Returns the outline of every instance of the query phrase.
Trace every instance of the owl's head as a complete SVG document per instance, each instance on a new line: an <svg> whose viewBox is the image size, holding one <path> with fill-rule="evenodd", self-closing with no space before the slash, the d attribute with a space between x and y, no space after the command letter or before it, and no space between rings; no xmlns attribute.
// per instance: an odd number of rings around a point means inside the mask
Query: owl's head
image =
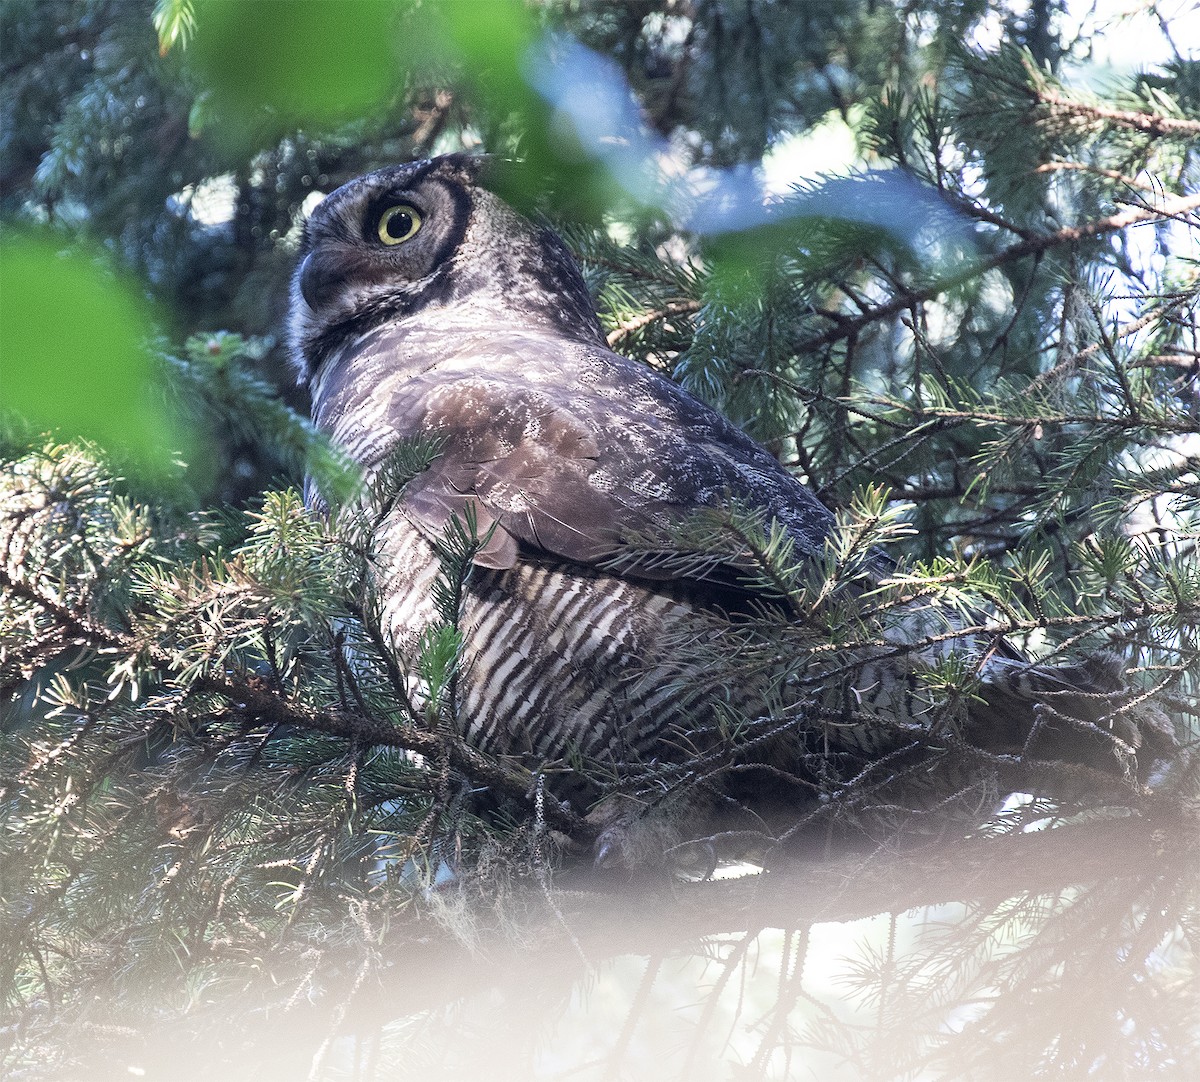
<svg viewBox="0 0 1200 1082"><path fill-rule="evenodd" d="M420 319L426 326L541 327L594 341L601 336L591 301L576 264L554 232L534 225L479 184L488 159L456 154L371 172L340 187L320 203L307 221L292 282L288 342L302 381L312 376L339 348L380 325Z"/></svg>

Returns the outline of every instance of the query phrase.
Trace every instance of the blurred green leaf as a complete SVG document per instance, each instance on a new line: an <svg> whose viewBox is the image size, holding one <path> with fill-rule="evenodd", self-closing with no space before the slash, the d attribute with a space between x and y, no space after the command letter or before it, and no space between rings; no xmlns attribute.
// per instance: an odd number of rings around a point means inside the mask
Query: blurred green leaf
<svg viewBox="0 0 1200 1082"><path fill-rule="evenodd" d="M20 234L6 236L0 251L0 386L4 406L35 426L56 430L64 436L91 439L109 452L152 474L165 471L178 436L154 384L157 369L147 341L154 330L149 307L135 286L104 268L99 258L81 253L64 254L49 240Z"/></svg>
<svg viewBox="0 0 1200 1082"><path fill-rule="evenodd" d="M409 6L394 0L356 0L351 4L317 0L290 0L286 3L246 2L242 0L203 0L196 9L196 32L187 57L213 96L213 110L224 138L235 144L266 136L278 137L296 127L327 127L367 115L404 87L397 66L396 44L400 11Z"/></svg>
<svg viewBox="0 0 1200 1082"><path fill-rule="evenodd" d="M472 81L481 102L501 103L518 118L522 132L519 160L494 173L493 185L498 194L526 213L539 209L538 194L549 193L556 215L597 224L616 193L613 181L582 146L572 126L534 88L531 77L538 57L547 47L548 40L532 11L519 0L490 0L486 3L447 0L430 6L432 37L443 41L445 49Z"/></svg>
<svg viewBox="0 0 1200 1082"><path fill-rule="evenodd" d="M301 129L323 132L378 112L415 81L443 82L454 70L465 76L473 95L499 125L515 124L521 134L517 161L495 175L497 193L525 212L543 209L548 198L558 216L597 223L613 198L613 181L583 148L573 128L531 84L535 60L551 46L536 15L518 0L445 0L414 3L409 0L357 0L350 4L321 0L289 0L288 4L229 0L197 0L195 34L187 54L202 88L188 125L193 135L211 131L234 152L249 153Z"/></svg>

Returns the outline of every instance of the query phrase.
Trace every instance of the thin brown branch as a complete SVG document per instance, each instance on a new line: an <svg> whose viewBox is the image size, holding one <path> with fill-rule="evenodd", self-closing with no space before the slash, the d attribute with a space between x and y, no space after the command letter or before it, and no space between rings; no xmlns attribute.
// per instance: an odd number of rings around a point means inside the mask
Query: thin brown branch
<svg viewBox="0 0 1200 1082"><path fill-rule="evenodd" d="M944 422L993 424L1032 429L1054 426L1080 425L1113 429L1135 430L1150 427L1159 432L1186 435L1195 434L1200 428L1200 423L1193 419L1175 421L1157 416L1151 420L1126 414L1118 415L1051 413L1037 416L1018 416L986 410L951 409L931 406L918 410L915 406L890 398L876 397L872 400L877 404L927 419L936 418Z"/></svg>
<svg viewBox="0 0 1200 1082"><path fill-rule="evenodd" d="M208 692L225 696L240 710L269 726L292 725L379 746L393 746L432 757L447 756L451 765L469 777L532 807L535 783L534 774L521 764L497 762L456 737L421 730L411 725L395 725L368 716L339 711L320 711L253 685L249 679L204 677L179 689L185 692ZM172 668L170 655L76 614L67 607L41 594L35 587L14 579L0 566L0 586L19 597L42 608L69 632L68 644L133 654L143 652L166 673ZM555 800L546 800L545 817L552 826L580 840L590 839L595 832L586 821Z"/></svg>
<svg viewBox="0 0 1200 1082"><path fill-rule="evenodd" d="M607 345L614 348L623 340L650 324L676 315L694 313L702 307L700 300L689 299L667 303L660 309L653 310L621 322L607 335Z"/></svg>
<svg viewBox="0 0 1200 1082"><path fill-rule="evenodd" d="M942 189L941 194L942 198L953 205L958 211L968 216L995 226L1017 235L1023 239L1027 239L1035 235L1032 231L1017 225L971 199L948 190Z"/></svg>
<svg viewBox="0 0 1200 1082"><path fill-rule="evenodd" d="M1191 302L1194 298L1194 294L1188 294L1181 297L1175 297L1168 303L1151 311L1123 326L1117 331L1114 337L1118 340L1125 338L1167 317L1175 310ZM1070 372L1083 360L1100 350L1102 342L1094 342L1061 361L1052 368L1035 378L1024 390L1025 394L1038 390L1055 379Z"/></svg>
<svg viewBox="0 0 1200 1082"><path fill-rule="evenodd" d="M852 317L826 312L819 314L837 318L836 326L827 331L800 341L795 347L798 353L811 352L850 337L872 323L893 317L989 271L1020 259L1083 240L1112 233L1141 223L1188 214L1200 208L1200 194L1170 198L1157 207L1135 207L1118 214L1076 226L1069 226L1050 234L1035 234L988 257L968 265L952 274L921 287L902 291L886 303Z"/></svg>
<svg viewBox="0 0 1200 1082"><path fill-rule="evenodd" d="M1061 171L1080 171L1104 177L1148 192L1157 193L1160 189L1152 183L1128 176L1120 172L1086 163L1063 161L1045 162L1033 171L1040 174Z"/></svg>
<svg viewBox="0 0 1200 1082"><path fill-rule="evenodd" d="M1140 359L1131 367L1140 368L1175 368L1187 371L1195 371L1200 369L1200 356L1186 353L1170 353L1151 355Z"/></svg>
<svg viewBox="0 0 1200 1082"><path fill-rule="evenodd" d="M1091 119L1108 121L1156 136L1173 135L1200 135L1200 121L1168 117L1157 114L1115 109L1069 100L1051 89L1037 90L1037 99L1050 107L1053 113L1085 117Z"/></svg>
<svg viewBox="0 0 1200 1082"><path fill-rule="evenodd" d="M62 626L66 633L63 645L91 646L97 650L124 649L134 649L132 640L79 614L52 598L47 597L30 584L22 580L13 578L4 567L0 565L0 587L25 601L41 608Z"/></svg>
<svg viewBox="0 0 1200 1082"><path fill-rule="evenodd" d="M520 763L496 761L460 739L446 734L422 730L410 725L394 725L380 719L334 710L317 710L273 692L262 690L242 679L205 677L190 686L192 690L219 694L227 698L240 710L267 725L290 725L358 741L368 745L397 747L433 758L445 756L453 767L474 780L531 807L535 794L535 775ZM546 800L545 817L552 826L578 839L587 840L595 833L589 824L558 801Z"/></svg>

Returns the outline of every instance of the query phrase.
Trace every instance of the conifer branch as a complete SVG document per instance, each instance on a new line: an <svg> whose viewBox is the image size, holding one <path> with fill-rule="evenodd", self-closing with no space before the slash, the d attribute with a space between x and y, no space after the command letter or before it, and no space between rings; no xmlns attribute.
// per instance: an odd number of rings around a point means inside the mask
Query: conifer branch
<svg viewBox="0 0 1200 1082"><path fill-rule="evenodd" d="M315 710L272 690L264 690L253 677L228 677L221 679L206 675L179 689L189 693L218 693L231 701L238 709L269 726L291 725L377 746L394 747L432 757L447 755L452 766L471 779L532 808L535 797L535 776L528 768L492 759L452 734L429 732L408 724L394 725L365 715L329 710ZM170 653L98 624L10 575L7 569L0 567L0 587L39 607L64 627L66 644L134 655L142 651L163 674L175 668ZM588 823L555 799L545 801L545 816L552 826L583 842L595 833Z"/></svg>
<svg viewBox="0 0 1200 1082"><path fill-rule="evenodd" d="M843 5L831 20L800 4L557 4L533 12L596 50L694 174L607 204L599 160L553 165L557 131L537 131L568 96L529 117L521 95L494 100L469 78L528 34L493 34L487 49L428 49L437 66L394 81L387 101L340 124L260 129L247 109L247 146L194 138L228 110L155 57L144 10L175 55L194 26L193 0L153 0L97 21L90 5L25 5L4 23L2 73L16 103L4 188L10 218L87 219L89 233L174 308L172 326L208 329L176 350L158 341L167 394L199 435L180 490L149 488L75 443L63 393L27 428L0 409L0 896L0 999L9 1009L0 1058L14 1078L88 1077L112 1065L152 1076L188 1074L330 1073L349 1034L388 1030L347 1067L383 1078L435 1057L442 1037L458 1063L476 1026L450 1005L491 966L544 965L543 996L570 995L561 955L649 954L607 1064L608 1074L645 1074L643 1021L679 990L670 956L707 953L705 999L683 1074L711 1059L707 1038L778 926L787 938L739 1042L752 1075L813 1050L856 1074L1060 1076L1081 1063L1169 1076L1196 1046L1182 983L1193 977L1196 748L1200 725L1200 468L1195 266L1197 133L1185 56L1102 96L1051 74L1054 54L1086 55L1093 29L1057 42L1051 2L1006 19L1006 43L980 53L956 4ZM613 641L624 672L614 714L636 716L647 664L681 719L645 742L561 747L546 761L497 735L507 719L467 717L480 580L468 536L443 548L430 649L391 625L392 558L376 545L403 493L439 447L411 445L367 486L287 398L278 316L308 198L379 166L477 142L501 159L526 150L561 196L610 228L568 227L613 346L662 369L766 443L836 512L834 532L797 547L767 513L644 535L601 571L665 598L668 631ZM834 110L860 145L927 187L900 208L850 178L814 181L817 214L775 234L686 248L672 227L704 189ZM770 873L733 882L682 882L598 904L591 858L625 824L605 807L629 800L632 861L694 876L743 857ZM834 922L891 912L843 972L858 1013L809 993ZM1068 727L1104 747L1104 762L1062 761L1044 729ZM1052 1030L1044 998L1082 990L1093 1009ZM41 333L12 358L40 385L38 349L69 349L76 337ZM1030 724L992 694L1047 680ZM901 910L944 903L946 920L903 936ZM1152 232L1153 258L1116 231L1174 216ZM183 142L183 179L164 184L163 151ZM445 1032L394 1020L453 1014ZM271 491L306 475L310 494ZM646 140L620 146L620 171ZM1138 738L1138 777L1122 771Z"/></svg>
<svg viewBox="0 0 1200 1082"><path fill-rule="evenodd" d="M864 327L895 316L989 271L1024 258L1087 239L1112 233L1144 222L1180 217L1200 208L1200 194L1170 198L1158 207L1139 207L1077 226L1069 226L1050 234L1036 234L925 286L901 291L888 302L855 316L848 317L841 313L821 311L820 315L833 319L836 325L829 331L800 340L794 348L800 353L810 353L860 333Z"/></svg>
<svg viewBox="0 0 1200 1082"><path fill-rule="evenodd" d="M1173 135L1200 136L1200 121L1164 116L1160 114L1122 110L1071 100L1049 88L1039 88L1034 92L1038 101L1051 107L1051 113L1107 121L1155 136Z"/></svg>
<svg viewBox="0 0 1200 1082"><path fill-rule="evenodd" d="M1113 180L1125 185L1156 194L1160 189L1150 182L1126 175L1116 170L1109 169L1090 163L1067 161L1054 161L1041 164L1033 171L1038 174L1066 171L1083 172Z"/></svg>
<svg viewBox="0 0 1200 1082"><path fill-rule="evenodd" d="M644 313L621 322L606 335L607 344L614 348L626 338L653 323L677 315L695 313L702 307L702 301L689 299L669 303L661 308Z"/></svg>
<svg viewBox="0 0 1200 1082"><path fill-rule="evenodd" d="M39 607L61 625L64 645L90 646L99 650L127 649L131 646L131 639L80 614L56 599L45 595L30 583L14 578L4 566L0 564L0 587L27 602Z"/></svg>
<svg viewBox="0 0 1200 1082"><path fill-rule="evenodd" d="M876 398L877 402L924 419L933 417L945 422L957 423L974 422L1012 426L1033 429L1038 427L1079 425L1084 426L1101 426L1112 429L1134 430L1152 427L1156 432L1188 435L1200 431L1200 420L1155 417L1152 422L1145 417L1129 412L1117 415L1046 413L1031 415L1018 415L985 409L964 409L935 406L918 407L892 399Z"/></svg>
<svg viewBox="0 0 1200 1082"><path fill-rule="evenodd" d="M421 754L430 758L446 756L451 766L472 780L532 808L536 797L536 776L525 766L493 759L452 734L431 732L408 724L396 725L376 718L330 709L318 710L259 687L251 679L202 677L190 689L200 693L215 693L227 698L238 710L268 726L290 725L376 746L392 747ZM595 833L586 821L569 810L566 805L552 799L545 801L544 814L553 827L581 841L587 841Z"/></svg>
<svg viewBox="0 0 1200 1082"><path fill-rule="evenodd" d="M1024 393L1029 394L1040 390L1054 381L1070 373L1084 360L1100 351L1105 343L1097 341L1083 348L1057 363L1051 368L1034 378L1025 389ZM1115 332L1114 338L1118 340L1126 338L1166 318L1172 313L1195 299L1192 293L1186 293L1170 299L1166 303L1123 325Z"/></svg>

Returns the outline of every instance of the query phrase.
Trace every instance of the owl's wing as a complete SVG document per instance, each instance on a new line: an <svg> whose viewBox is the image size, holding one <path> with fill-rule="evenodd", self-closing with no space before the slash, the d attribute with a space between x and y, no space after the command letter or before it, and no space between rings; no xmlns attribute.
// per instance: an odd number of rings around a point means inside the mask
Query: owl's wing
<svg viewBox="0 0 1200 1082"><path fill-rule="evenodd" d="M569 390L547 389L523 371L519 377L478 371L429 374L407 381L392 403L392 425L399 431L440 435L442 454L404 490L405 511L428 533L439 532L449 518L473 503L479 532L492 534L476 562L491 568L512 567L522 546L581 563L620 567L623 573L652 578L707 577L705 557L697 552L692 573L678 540L679 528L698 513L735 507L781 521L803 553L819 553L833 516L768 453L709 408L632 362L622 362L617 386L599 378L592 387L577 380ZM735 572L741 561L732 551L716 559Z"/></svg>

